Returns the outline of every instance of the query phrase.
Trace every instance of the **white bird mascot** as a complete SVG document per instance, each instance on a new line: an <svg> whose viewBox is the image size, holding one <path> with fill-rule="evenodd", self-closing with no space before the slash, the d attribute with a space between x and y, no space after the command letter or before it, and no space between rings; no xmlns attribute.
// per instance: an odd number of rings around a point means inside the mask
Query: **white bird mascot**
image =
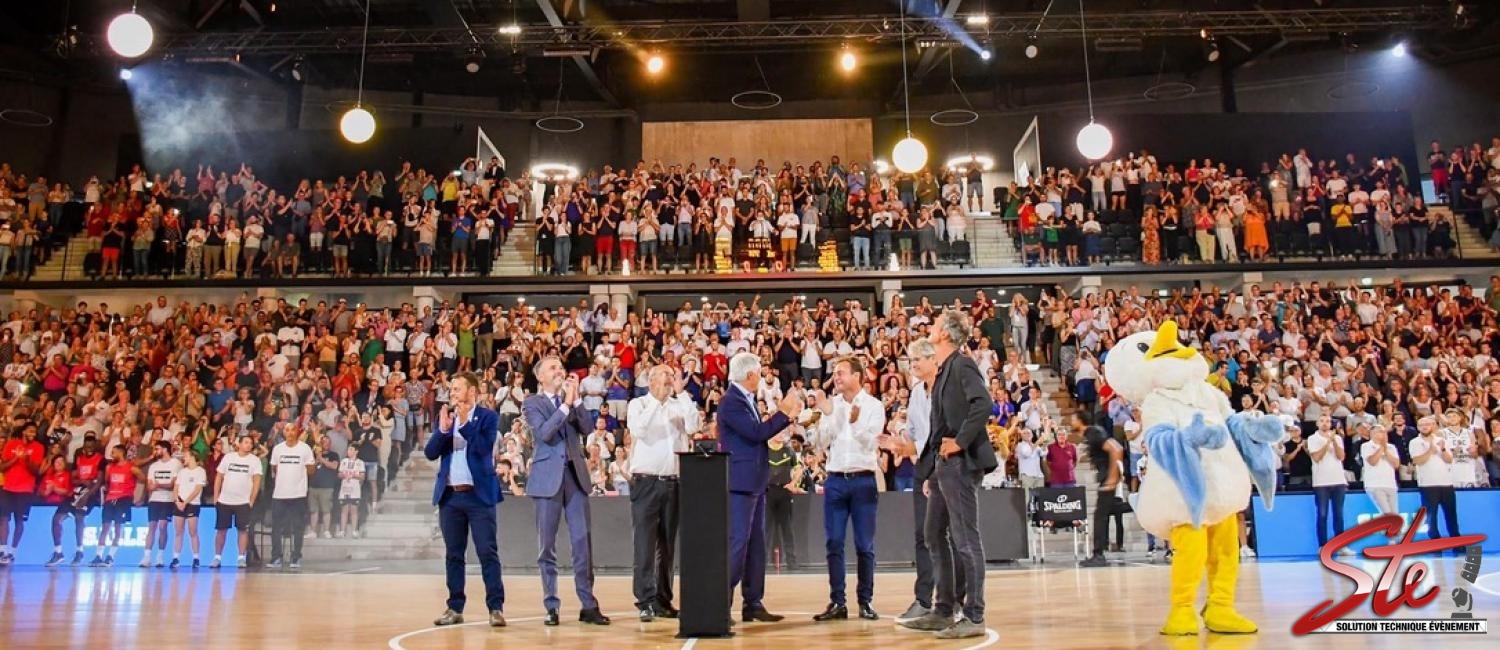
<svg viewBox="0 0 1500 650"><path fill-rule="evenodd" d="M1154 332L1140 332L1124 339L1110 349L1105 362L1105 378L1115 394L1140 408L1150 470L1142 481L1136 512L1140 524L1150 533L1170 540L1173 551L1169 612L1162 635L1197 635L1201 628L1195 599L1206 573L1208 581L1207 605L1202 609L1202 622L1212 633L1255 634L1257 626L1234 609L1239 557L1237 514L1249 506L1253 481L1268 509L1273 501L1275 485L1274 444L1283 433L1277 417L1234 413L1224 392L1207 383L1209 364L1196 350L1179 343L1177 323L1168 319Z"/></svg>

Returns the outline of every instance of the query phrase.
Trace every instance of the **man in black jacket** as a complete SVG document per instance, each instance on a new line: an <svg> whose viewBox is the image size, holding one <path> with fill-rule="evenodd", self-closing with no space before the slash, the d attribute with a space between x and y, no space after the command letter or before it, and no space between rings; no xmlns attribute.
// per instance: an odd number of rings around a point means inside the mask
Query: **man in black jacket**
<svg viewBox="0 0 1500 650"><path fill-rule="evenodd" d="M930 438L918 460L917 477L930 497L924 525L926 540L951 539L951 551L947 544L928 544L933 551L937 586L932 614L907 625L912 628L938 631L938 638L951 639L984 636L984 552L978 528L977 493L982 477L998 466L998 460L987 434L987 424L994 405L975 361L958 353L966 345L971 329L967 315L949 308L939 315L933 325L929 339L936 351L938 370L932 393ZM953 623L954 603L959 601L955 578L958 573L964 574L963 617Z"/></svg>

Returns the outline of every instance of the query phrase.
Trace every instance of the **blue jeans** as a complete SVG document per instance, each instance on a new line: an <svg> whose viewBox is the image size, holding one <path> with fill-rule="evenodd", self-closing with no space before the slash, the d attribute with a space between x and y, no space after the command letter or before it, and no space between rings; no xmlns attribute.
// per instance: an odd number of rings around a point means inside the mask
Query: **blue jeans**
<svg viewBox="0 0 1500 650"><path fill-rule="evenodd" d="M1329 538L1328 533L1328 518L1332 515L1334 536L1345 533L1344 512L1344 502L1348 485L1314 486L1318 543L1320 548L1326 544Z"/></svg>
<svg viewBox="0 0 1500 650"><path fill-rule="evenodd" d="M570 260L572 247L570 237L564 236L560 236L554 239L553 264L555 270L555 274L562 275L569 273Z"/></svg>
<svg viewBox="0 0 1500 650"><path fill-rule="evenodd" d="M872 602L875 564L874 544L878 503L878 491L873 473L867 475L848 477L830 474L825 484L824 520L831 603L846 605L846 570L844 553L848 524L852 520L854 533L858 575L857 596L859 603L866 604Z"/></svg>
<svg viewBox="0 0 1500 650"><path fill-rule="evenodd" d="M485 601L487 611L503 611L504 593L498 549L496 506L484 505L473 491L459 492L447 490L439 503L439 524L445 546L446 584L448 589L447 608L462 614L466 605L465 584L466 553L470 534L473 539L486 592Z"/></svg>
<svg viewBox="0 0 1500 650"><path fill-rule="evenodd" d="M914 490L915 480L913 476L907 476L903 477L899 476L894 478L895 489L902 492Z"/></svg>
<svg viewBox="0 0 1500 650"><path fill-rule="evenodd" d="M855 236L851 238L852 245L853 259L852 265L856 268L871 267L870 256L870 238L862 236ZM863 264L860 263L863 258Z"/></svg>

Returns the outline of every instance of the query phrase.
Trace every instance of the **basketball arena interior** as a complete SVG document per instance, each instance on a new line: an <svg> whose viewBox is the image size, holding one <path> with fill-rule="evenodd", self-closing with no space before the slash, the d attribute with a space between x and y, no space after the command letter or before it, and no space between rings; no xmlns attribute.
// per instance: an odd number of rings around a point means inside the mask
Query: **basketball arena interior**
<svg viewBox="0 0 1500 650"><path fill-rule="evenodd" d="M1486 617L1500 617L1500 94L1500 3L1478 0L19 0L0 4L0 643L15 648L790 648L1305 648L1492 647Z"/></svg>

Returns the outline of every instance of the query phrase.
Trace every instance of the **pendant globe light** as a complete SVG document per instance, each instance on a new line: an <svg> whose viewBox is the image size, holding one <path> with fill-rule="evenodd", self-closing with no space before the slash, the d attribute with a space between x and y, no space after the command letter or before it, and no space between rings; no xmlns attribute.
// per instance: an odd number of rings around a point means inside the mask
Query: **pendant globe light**
<svg viewBox="0 0 1500 650"><path fill-rule="evenodd" d="M1082 128L1077 135L1076 144L1080 153L1089 160L1099 160L1108 155L1113 146L1112 133L1103 125L1095 122L1092 97L1091 76L1089 65L1089 46L1084 11L1083 0L1079 0L1080 8L1080 21L1086 78L1086 89L1089 114L1089 124Z"/></svg>
<svg viewBox="0 0 1500 650"><path fill-rule="evenodd" d="M154 30L150 22L136 12L136 7L133 2L131 12L121 14L113 19L107 27L106 38L111 49L121 56L129 58L139 57L151 47L154 41Z"/></svg>
<svg viewBox="0 0 1500 650"><path fill-rule="evenodd" d="M340 130L344 138L352 144L361 144L371 139L376 131L376 122L374 116L366 109L362 107L362 95L370 16L370 0L366 0L365 12L366 16L362 43L358 86L356 106L347 111L340 120Z"/></svg>
<svg viewBox="0 0 1500 650"><path fill-rule="evenodd" d="M897 169L904 173L914 173L922 169L927 162L928 154L926 146L912 135L910 124L910 106L909 97L910 91L908 83L907 70L905 7L906 0L899 0L901 13L900 18L903 77L903 90L906 137L896 144L892 152L892 161Z"/></svg>

